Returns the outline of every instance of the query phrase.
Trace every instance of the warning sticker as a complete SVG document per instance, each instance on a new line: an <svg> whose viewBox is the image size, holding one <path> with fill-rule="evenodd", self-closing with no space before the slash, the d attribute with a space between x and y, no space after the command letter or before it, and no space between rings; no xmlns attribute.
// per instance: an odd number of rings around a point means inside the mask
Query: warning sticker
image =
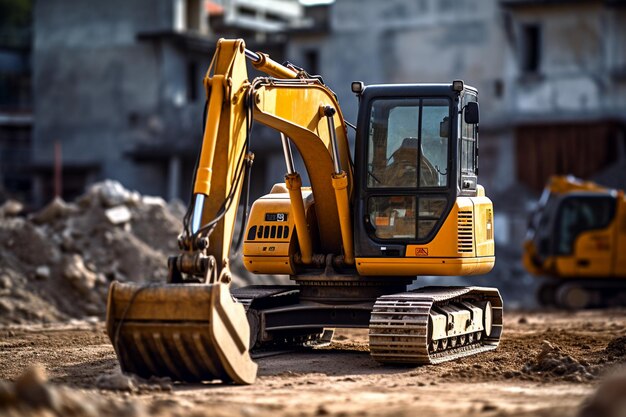
<svg viewBox="0 0 626 417"><path fill-rule="evenodd" d="M417 247L419 248L415 248L415 256L428 256L428 248L426 247L421 247L423 248Z"/></svg>

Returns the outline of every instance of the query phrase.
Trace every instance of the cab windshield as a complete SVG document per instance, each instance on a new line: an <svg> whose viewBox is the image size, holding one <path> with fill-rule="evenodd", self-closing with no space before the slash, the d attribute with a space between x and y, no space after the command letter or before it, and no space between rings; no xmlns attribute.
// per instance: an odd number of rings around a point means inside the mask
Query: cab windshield
<svg viewBox="0 0 626 417"><path fill-rule="evenodd" d="M446 187L449 181L448 168L448 161L450 102L445 98L426 98L424 99L381 99L373 102L371 111L368 146L368 173L367 186L371 188L411 188Z"/></svg>
<svg viewBox="0 0 626 417"><path fill-rule="evenodd" d="M449 159L451 102L448 98L415 98L411 99L379 99L372 102L368 133L367 162L367 221L371 237L382 240L428 240L444 213L448 202L447 193L451 182L448 164Z"/></svg>

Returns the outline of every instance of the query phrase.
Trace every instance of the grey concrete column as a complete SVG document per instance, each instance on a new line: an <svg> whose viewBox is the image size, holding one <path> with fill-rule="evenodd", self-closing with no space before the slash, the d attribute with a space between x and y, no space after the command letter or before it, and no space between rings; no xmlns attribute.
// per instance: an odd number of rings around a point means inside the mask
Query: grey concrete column
<svg viewBox="0 0 626 417"><path fill-rule="evenodd" d="M180 198L180 187L181 165L180 157L176 155L169 158L168 169L167 196L168 202L176 198Z"/></svg>

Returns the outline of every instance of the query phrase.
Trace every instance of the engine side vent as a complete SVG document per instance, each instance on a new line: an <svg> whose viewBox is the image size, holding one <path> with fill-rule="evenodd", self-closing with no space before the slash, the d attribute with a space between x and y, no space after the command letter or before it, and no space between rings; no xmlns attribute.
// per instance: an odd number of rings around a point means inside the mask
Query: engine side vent
<svg viewBox="0 0 626 417"><path fill-rule="evenodd" d="M459 211L458 216L458 253L469 253L473 252L474 245L473 230L473 211Z"/></svg>

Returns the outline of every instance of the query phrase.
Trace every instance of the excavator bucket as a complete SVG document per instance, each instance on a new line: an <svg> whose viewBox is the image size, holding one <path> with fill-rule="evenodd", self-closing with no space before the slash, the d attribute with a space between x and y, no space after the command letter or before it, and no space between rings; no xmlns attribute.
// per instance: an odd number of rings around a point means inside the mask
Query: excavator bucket
<svg viewBox="0 0 626 417"><path fill-rule="evenodd" d="M107 331L115 350L123 372L133 373L145 378L155 377L169 377L177 381L198 382L218 379L224 382L247 384L254 382L258 366L250 358L249 350L250 330L243 306L234 300L226 284L159 284L141 285L113 282L109 290L107 310Z"/></svg>

